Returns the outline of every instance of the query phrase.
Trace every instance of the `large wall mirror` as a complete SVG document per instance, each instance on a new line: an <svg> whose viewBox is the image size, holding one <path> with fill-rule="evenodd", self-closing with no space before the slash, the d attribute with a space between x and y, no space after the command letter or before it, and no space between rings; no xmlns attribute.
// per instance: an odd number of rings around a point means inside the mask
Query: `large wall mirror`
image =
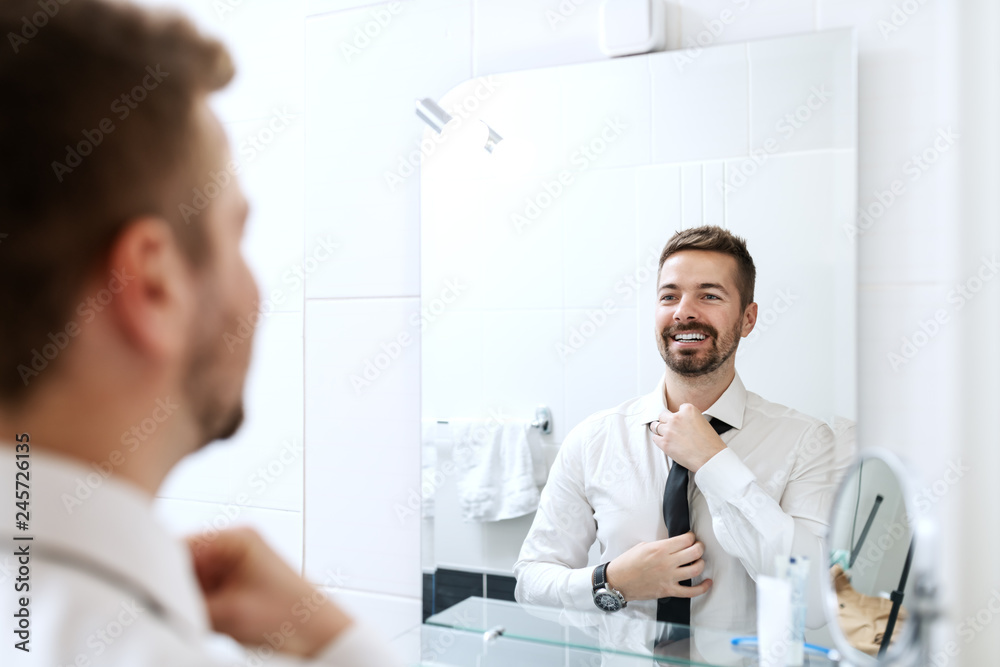
<svg viewBox="0 0 1000 667"><path fill-rule="evenodd" d="M532 504L567 431L589 415L654 389L665 368L654 339L655 282L659 253L675 230L706 224L720 225L746 238L758 270L755 299L760 308L756 330L738 346L737 369L748 390L830 422L836 432L850 438L856 413L855 252L850 231L856 208L857 140L856 48L851 31L828 32L497 75L465 82L436 102L454 118L441 133L426 130L421 171L422 277L423 554L425 613L438 612L470 595L513 600L513 566L533 517Z"/></svg>

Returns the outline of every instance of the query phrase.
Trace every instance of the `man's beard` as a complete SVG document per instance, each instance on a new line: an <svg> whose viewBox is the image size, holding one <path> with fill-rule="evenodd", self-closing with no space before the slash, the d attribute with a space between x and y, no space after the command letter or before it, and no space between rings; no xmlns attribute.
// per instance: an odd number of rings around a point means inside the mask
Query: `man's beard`
<svg viewBox="0 0 1000 667"><path fill-rule="evenodd" d="M207 317L202 319L202 327L197 333L183 385L185 397L190 403L190 412L200 435L196 444L199 449L213 441L232 437L242 424L244 417L242 394L243 376L239 380L239 391L234 398L229 398L235 380L230 375L236 372L245 373L245 367L227 367L225 361L236 361L223 356L224 318ZM211 326L208 322L218 323L218 327ZM216 309L201 312L220 312Z"/></svg>
<svg viewBox="0 0 1000 667"><path fill-rule="evenodd" d="M735 326L728 336L720 340L717 330L709 324L691 325L679 325L673 326L662 332L657 341L659 350L668 368L679 375L692 377L710 374L722 366L737 350L740 339L741 322L737 322ZM683 332L693 332L702 333L710 337L711 345L708 349L677 350L675 346L671 348L672 336Z"/></svg>

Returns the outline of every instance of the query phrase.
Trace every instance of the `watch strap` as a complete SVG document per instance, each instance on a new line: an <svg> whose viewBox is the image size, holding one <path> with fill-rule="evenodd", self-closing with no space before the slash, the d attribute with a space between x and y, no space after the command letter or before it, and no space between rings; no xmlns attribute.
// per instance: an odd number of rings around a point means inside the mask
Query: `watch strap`
<svg viewBox="0 0 1000 667"><path fill-rule="evenodd" d="M593 574L593 587L595 591L606 587L606 568L609 563L603 563L596 567Z"/></svg>

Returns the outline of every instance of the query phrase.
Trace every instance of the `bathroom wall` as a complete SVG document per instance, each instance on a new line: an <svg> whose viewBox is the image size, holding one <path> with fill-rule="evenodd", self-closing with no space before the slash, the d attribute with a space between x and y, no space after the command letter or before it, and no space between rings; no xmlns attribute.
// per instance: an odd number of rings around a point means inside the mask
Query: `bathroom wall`
<svg viewBox="0 0 1000 667"><path fill-rule="evenodd" d="M170 479L161 506L179 528L234 514L259 525L306 574L392 634L420 620L419 462L420 408L418 179L408 162L422 135L412 111L415 97L437 97L465 79L501 71L604 59L597 47L597 0L417 0L379 4L355 0L187 1L181 4L232 45L243 74L216 104L234 143L247 139L245 184L255 205L246 248L265 287L283 298L260 325L248 397L249 427L234 443L205 452ZM963 331L963 321L996 322L982 313L997 303L993 269L983 260L994 250L963 238L959 155L990 120L977 112L975 82L966 82L966 107L959 109L961 37L978 27L973 14L958 33L960 4L911 0L676 0L668 2L671 49L726 43L845 26L857 27L860 51L859 226L849 232L859 258L859 435L862 446L886 446L902 454L914 470L928 510L946 526L937 559L946 572L962 572L964 564L980 565L944 587L950 610L947 632L957 635L962 619L986 607L999 576L981 547L992 544L973 523L956 530L960 487L986 491L985 472L966 465L984 441L954 442L959 429L959 372L975 372L976 361L958 346L964 341L988 342ZM235 510L226 506L239 484L258 489L247 477L280 456L281 442L298 437L305 449L284 466L292 483L271 482ZM989 664L1000 644L989 632L975 632L969 641L959 640L960 664ZM299 115L267 144L258 135L283 106ZM306 260L304 292L286 275ZM225 475L207 472L209 460L227 466ZM981 407L996 406L995 382ZM962 117L979 124L963 130Z"/></svg>

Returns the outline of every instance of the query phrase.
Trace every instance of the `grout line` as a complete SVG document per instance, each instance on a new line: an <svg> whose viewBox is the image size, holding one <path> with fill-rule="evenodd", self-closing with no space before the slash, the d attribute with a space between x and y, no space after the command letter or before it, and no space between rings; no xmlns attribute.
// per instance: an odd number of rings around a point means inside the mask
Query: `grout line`
<svg viewBox="0 0 1000 667"><path fill-rule="evenodd" d="M751 89L752 82L751 77L751 66L749 50L749 42L745 46L745 52L747 63L747 136L747 155L751 155L752 131L752 106L751 102L752 98Z"/></svg>
<svg viewBox="0 0 1000 667"><path fill-rule="evenodd" d="M390 299L421 299L421 294L411 294L409 295L385 295L363 296L346 296L324 297L313 297L305 299L306 303L313 302L330 302L354 300L367 300Z"/></svg>

